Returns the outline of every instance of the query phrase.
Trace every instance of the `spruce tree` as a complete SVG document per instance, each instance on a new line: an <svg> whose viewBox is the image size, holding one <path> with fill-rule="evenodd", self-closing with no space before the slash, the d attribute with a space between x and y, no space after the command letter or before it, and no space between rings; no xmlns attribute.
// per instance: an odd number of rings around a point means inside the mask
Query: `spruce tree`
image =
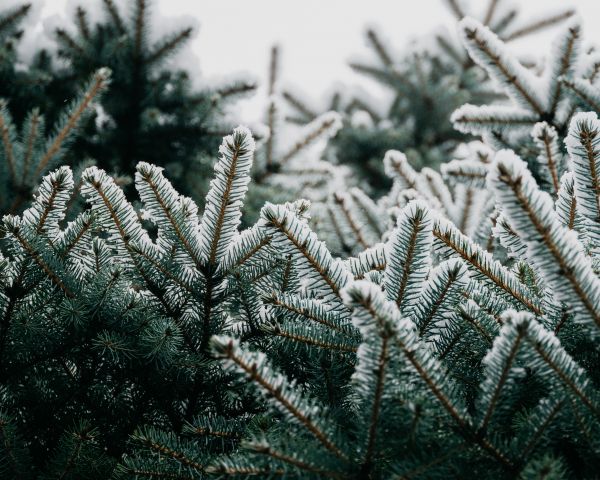
<svg viewBox="0 0 600 480"><path fill-rule="evenodd" d="M384 106L366 93L350 88L334 91L324 109L336 110L342 114L343 127L330 145L339 161L352 167L359 175L359 186L380 197L390 186L380 161L386 151L392 149L402 150L415 168L436 167L445 161L459 143L469 139L464 129L455 129L449 119L451 113L465 103L479 105L502 99L502 92L497 92L489 82L487 72L479 67L479 60L469 57L463 45L457 43L454 36L444 31L436 32L412 46L399 56L377 28L372 27L366 30L366 41L373 53L374 59L353 59L349 65L355 72L368 77L393 93L392 101ZM530 20L519 20L518 8L505 1L489 0L483 14L482 25L487 25L507 43L563 22L575 13L571 8ZM319 109L290 89L285 89L282 94L291 112L287 117L290 122L304 124L316 118ZM461 1L449 0L443 2L459 21L469 13Z"/></svg>
<svg viewBox="0 0 600 480"><path fill-rule="evenodd" d="M15 47L20 37L19 24L30 8L28 4L3 12L0 18L0 74L2 81L0 97L9 100L8 109L18 130L24 128L30 112L35 108L44 114L49 125L60 121L66 99L75 98L81 87L100 68L109 68L112 73L111 87L80 126L81 134L77 136L63 161L73 166L85 159L91 160L101 168L124 176L123 183L139 161L146 161L168 168L179 189L192 196L202 197L207 191L205 169L211 169L212 153L231 126L226 118L225 108L242 95L253 92L256 87L254 80L240 78L201 88L194 87L187 71L172 68L166 61L191 38L193 30L189 26L150 43L149 20L152 4L149 0L135 0L126 16L113 0L93 0L102 3L104 14L101 18L90 18L83 4L75 9L73 27L67 25L58 27L54 33L60 63L45 48L36 51L30 64L22 66ZM188 181L191 176L201 181Z"/></svg>
<svg viewBox="0 0 600 480"><path fill-rule="evenodd" d="M23 22L33 6L29 3L22 3L10 8L0 10L0 98L10 99L10 112L19 127L28 113L35 107L48 111L50 105L56 106L57 97L46 95L49 87L53 82L50 70L51 58L43 48L35 56L28 68L23 68L22 62L17 53L18 46L24 32ZM92 72L90 71L88 76L82 81L87 81Z"/></svg>
<svg viewBox="0 0 600 480"><path fill-rule="evenodd" d="M273 72L268 116L270 133L257 148L249 130L240 126L222 140L204 201L200 204L176 189L165 168L140 160L133 173L137 202L127 195L119 178L97 165L58 166L80 147L74 140L99 96L116 81L105 67L97 70L48 136L38 111L31 112L20 128L2 108L0 177L10 195L2 198L3 219L0 240L0 473L3 478L329 478L594 478L600 461L596 439L600 430L600 181L599 126L594 55L577 51L582 31L576 18L564 26L542 77L536 78L505 52L502 41L481 23L465 18L459 25L467 51L515 105L460 106L452 116L457 126L471 134L438 169L416 165L413 156L391 148L378 160L390 187L379 197L355 186L338 165L329 166L336 188L319 197L311 181L294 193L315 199L264 203L256 223L242 224L243 205L256 185L264 194L300 174L310 178L322 158L303 164L296 158L315 137L335 129L338 114L325 114L288 148L276 120L278 90ZM37 192L29 204L25 192L37 183ZM11 206L18 197L23 209Z"/></svg>

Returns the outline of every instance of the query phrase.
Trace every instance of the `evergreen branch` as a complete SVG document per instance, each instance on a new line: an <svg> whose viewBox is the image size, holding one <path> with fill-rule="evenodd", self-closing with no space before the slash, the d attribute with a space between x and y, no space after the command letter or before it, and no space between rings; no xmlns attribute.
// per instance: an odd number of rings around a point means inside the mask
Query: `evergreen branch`
<svg viewBox="0 0 600 480"><path fill-rule="evenodd" d="M545 167L544 174L549 174L551 183L556 195L560 187L560 178L562 173L558 170L562 167L560 157L561 153L558 144L558 136L555 129L544 121L536 124L532 132L532 136L540 152L537 159L540 164Z"/></svg>
<svg viewBox="0 0 600 480"><path fill-rule="evenodd" d="M522 109L509 106L499 105L488 106L488 105L477 106L469 104L465 104L453 112L450 119L456 129L461 132L479 135L490 132L507 130L508 131L522 129L523 127L533 125L539 118L539 116L527 110Z"/></svg>
<svg viewBox="0 0 600 480"><path fill-rule="evenodd" d="M382 237L385 232L385 229L380 219L382 213L375 203L370 197L366 195L364 191L357 187L355 187L350 189L349 193L350 193L352 199L357 206L359 211L364 219L364 223L370 227L371 234L374 238L374 241L378 241Z"/></svg>
<svg viewBox="0 0 600 480"><path fill-rule="evenodd" d="M313 465L294 456L289 455L274 448L270 445L264 442L247 442L245 447L257 453L268 456L274 459L293 466L301 470L315 474L322 478L335 478L340 479L344 478L341 474L334 472L323 470Z"/></svg>
<svg viewBox="0 0 600 480"><path fill-rule="evenodd" d="M197 480L197 476L184 476L180 473L169 473L159 470L160 466L155 469L151 469L147 467L143 467L137 468L125 465L119 465L118 467L119 473L123 472L134 476L134 478L148 478L152 480L161 479L186 480Z"/></svg>
<svg viewBox="0 0 600 480"><path fill-rule="evenodd" d="M445 454L435 456L435 458L428 463L419 465L419 466L401 474L391 477L395 480L409 480L418 476L435 466L439 464L447 461L452 458L454 458L456 454L461 452L468 448L468 443L462 443L446 452Z"/></svg>
<svg viewBox="0 0 600 480"><path fill-rule="evenodd" d="M322 335L318 338L314 336L314 331L302 327L304 326L285 325L273 324L275 325L263 327L263 330L271 335L321 349L346 353L357 353L357 347L353 345L323 339L332 335Z"/></svg>
<svg viewBox="0 0 600 480"><path fill-rule="evenodd" d="M271 53L270 57L269 70L268 95L272 95L275 93L275 89L277 78L278 73L279 53L279 48L276 44L271 47Z"/></svg>
<svg viewBox="0 0 600 480"><path fill-rule="evenodd" d="M452 215L452 211L454 204L451 192L446 185L441 176L438 172L428 167L424 167L421 171L421 175L427 184L429 190L437 200L438 203L447 215Z"/></svg>
<svg viewBox="0 0 600 480"><path fill-rule="evenodd" d="M575 15L575 11L570 9L562 12L534 22L519 29L514 31L508 35L504 36L503 39L506 42L512 41L551 26L555 25L572 16Z"/></svg>
<svg viewBox="0 0 600 480"><path fill-rule="evenodd" d="M7 13L4 13L0 19L0 33L7 29L9 29L26 16L31 8L31 4L27 3L17 7Z"/></svg>
<svg viewBox="0 0 600 480"><path fill-rule="evenodd" d="M526 259L527 245L514 230L504 215L500 214L497 218L493 231L494 236L498 239L504 248L508 251L510 255L520 259Z"/></svg>
<svg viewBox="0 0 600 480"><path fill-rule="evenodd" d="M87 19L87 12L79 5L76 10L76 18L79 31L81 36L86 40L90 40L90 32L89 25Z"/></svg>
<svg viewBox="0 0 600 480"><path fill-rule="evenodd" d="M498 35L502 35L502 32L511 25L517 16L519 12L514 8L510 8L505 14L501 16L495 24L491 25L486 25L494 32Z"/></svg>
<svg viewBox="0 0 600 480"><path fill-rule="evenodd" d="M188 423L184 428L185 433L189 433L195 437L207 439L213 438L230 441L235 444L242 438L245 425L243 421L238 421L238 419L230 419L217 415L203 415L194 419L192 423Z"/></svg>
<svg viewBox="0 0 600 480"><path fill-rule="evenodd" d="M444 248L463 259L472 271L493 287L497 287L500 292L504 292L538 315L542 315L543 311L536 300L532 299L526 289L510 271L504 267L487 252L474 243L447 220L438 217L433 224L433 236Z"/></svg>
<svg viewBox="0 0 600 480"><path fill-rule="evenodd" d="M257 88L257 83L251 80L247 81L245 80L241 80L228 85L222 86L215 90L216 96L220 99L224 99L226 98L244 94L255 91ZM261 138L261 136L255 132L255 136L259 141ZM202 95L199 100L204 97Z"/></svg>
<svg viewBox="0 0 600 480"><path fill-rule="evenodd" d="M162 173L162 169L141 161L136 168L136 186L145 207L155 219L159 220L161 225L170 225L168 231L164 226L159 228L159 234L170 238L170 240L178 242L187 253L197 269L201 272L203 265L201 258L201 250L198 239L198 226L197 207L193 201L179 195Z"/></svg>
<svg viewBox="0 0 600 480"><path fill-rule="evenodd" d="M386 259L385 244L379 243L361 252L355 257L348 258L345 262L348 269L354 276L355 280L363 279L366 273L373 271L383 271L386 267L387 260Z"/></svg>
<svg viewBox="0 0 600 480"><path fill-rule="evenodd" d="M388 365L391 356L392 336L392 331L389 326L393 313L385 310L383 305L378 305L373 308L364 308L364 303L362 308L354 308L353 315L353 322L360 332L363 340L357 354L358 361L352 379L356 390L363 399L363 408L369 411L368 424L364 453L361 463L361 472L366 475L373 469L372 459L375 453L376 443ZM354 284L345 290L346 299L350 306L356 306L356 298L366 293L360 290L361 286L377 291L373 286L361 281L361 285ZM383 296L378 292L373 294L368 290L367 296L376 295ZM374 302L383 300L383 298L376 298Z"/></svg>
<svg viewBox="0 0 600 480"><path fill-rule="evenodd" d="M462 160L453 160L441 165L440 170L444 178L448 180L448 182L454 185L464 185L467 187L481 189L485 188L487 169L486 165L478 161Z"/></svg>
<svg viewBox="0 0 600 480"><path fill-rule="evenodd" d="M576 79L562 78L561 80L564 86L571 91L593 110L597 112L600 111L600 91L586 79Z"/></svg>
<svg viewBox="0 0 600 480"><path fill-rule="evenodd" d="M101 93L107 87L110 77L110 70L103 68L95 73L89 86L84 93L81 99L76 100L69 109L68 117L54 136L49 141L45 151L40 159L35 172L34 177L38 176L45 170L48 165L61 151L64 147L65 142L72 136L75 129L81 121L83 115L89 108L91 104Z"/></svg>
<svg viewBox="0 0 600 480"><path fill-rule="evenodd" d="M219 151L221 155L219 161L215 166L215 176L210 185L210 189L206 198L205 210L200 227L200 246L204 263L216 269L224 254L227 246L237 229L241 215L240 209L246 192L248 183L250 179L249 175L255 146L250 132L244 127L237 127L232 135L225 137Z"/></svg>
<svg viewBox="0 0 600 480"><path fill-rule="evenodd" d="M397 221L397 226L392 232L386 246L386 260L385 275L383 284L387 299L395 302L402 313L407 306L412 306L420 294L421 290L429 271L430 265L429 253L432 242L432 218L426 205L417 201L412 201L402 211Z"/></svg>
<svg viewBox="0 0 600 480"><path fill-rule="evenodd" d="M16 165L14 153L14 147L16 139L16 135L13 122L7 107L6 102L2 100L0 103L0 136L4 152L4 157L9 169L11 180L14 184L17 178L16 171Z"/></svg>
<svg viewBox="0 0 600 480"><path fill-rule="evenodd" d="M33 202L32 206L24 212L22 216L24 224L31 226L37 234L42 234L52 240L57 237L60 230L59 223L64 217L66 210L66 206L74 186L73 177L70 168L64 166L44 177Z"/></svg>
<svg viewBox="0 0 600 480"><path fill-rule="evenodd" d="M427 345L423 344L416 334L416 327L413 322L405 318L400 319L399 311L393 303L386 301L380 289L371 283L363 281L356 281L344 291L344 300L347 305L354 308L355 315L359 307L362 311L360 315L381 319L390 333L394 343L400 350L405 358L438 401L470 441L474 442L501 463L504 468L513 471L514 463L488 439L479 435L473 434L471 425L464 407L454 393L456 386L452 383L443 366L434 358Z"/></svg>
<svg viewBox="0 0 600 480"><path fill-rule="evenodd" d="M209 473L213 473L226 475L227 477L231 477L239 475L246 477L249 475L254 476L258 476L262 475L267 476L275 476L273 475L289 477L289 472L284 469L273 469L269 467L260 467L244 465L228 465L222 464L215 466L216 465L208 466L206 470Z"/></svg>
<svg viewBox="0 0 600 480"><path fill-rule="evenodd" d="M573 231L576 226L576 221L578 218L577 205L577 201L574 188L575 188L573 172L568 172L563 175L561 179L561 183L555 204L555 208L558 218L562 225Z"/></svg>
<svg viewBox="0 0 600 480"><path fill-rule="evenodd" d="M525 336L525 332L513 329L511 325L505 322L504 326L495 340L492 348L483 360L485 368L486 377L481 387L482 393L479 400L485 407L478 429L483 432L486 430L498 403L501 392L508 380L510 371L516 359L517 354Z"/></svg>
<svg viewBox="0 0 600 480"><path fill-rule="evenodd" d="M344 300L347 305L353 308L356 316L358 310L362 316L367 315L378 320L390 333L394 343L431 392L438 400L449 415L455 420L459 427L469 429L469 421L465 410L454 393L455 387L451 382L443 367L432 355L428 347L422 343L416 334L416 327L410 319L400 318L399 312L393 303L386 301L378 287L366 281L357 281L350 285L344 292Z"/></svg>
<svg viewBox="0 0 600 480"><path fill-rule="evenodd" d="M23 442L18 436L14 420L6 415L5 412L0 412L0 445L2 456L2 467L1 472L4 474L12 474L15 478L23 474L26 468L26 464L31 461L27 457L26 452L19 444Z"/></svg>
<svg viewBox="0 0 600 480"><path fill-rule="evenodd" d="M335 192L333 195L333 200L336 205L339 206L343 214L355 237L357 242L361 247L366 249L370 246L365 239L361 227L353 216L353 213L348 205L351 196L345 192Z"/></svg>
<svg viewBox="0 0 600 480"><path fill-rule="evenodd" d="M528 344L561 382L565 386L597 417L600 417L600 407L596 392L590 389L590 382L585 372L572 358L565 350L558 339L553 333L546 330L527 313L510 311L505 312L505 323L512 329L525 331Z"/></svg>
<svg viewBox="0 0 600 480"><path fill-rule="evenodd" d="M466 234L470 233L469 230L469 223L474 201L474 192L472 188L467 188L463 189L464 193L464 201L462 210L462 214L460 218L460 222L458 223L458 227L460 231Z"/></svg>
<svg viewBox="0 0 600 480"><path fill-rule="evenodd" d="M58 41L64 45L74 53L81 57L85 58L86 54L85 49L75 41L71 35L65 30L61 28L57 28L55 31L55 34Z"/></svg>
<svg viewBox="0 0 600 480"><path fill-rule="evenodd" d="M492 20L496 11L496 8L499 2L499 0L490 0L484 17L483 24L487 26L489 26Z"/></svg>
<svg viewBox="0 0 600 480"><path fill-rule="evenodd" d="M21 186L26 184L33 156L34 148L36 141L40 134L40 132L43 128L43 119L42 119L38 109L33 109L26 121L27 129L25 137L26 139L25 144L25 148L23 156L23 174L21 180Z"/></svg>
<svg viewBox="0 0 600 480"><path fill-rule="evenodd" d="M133 54L135 60L141 63L145 37L147 6L147 0L135 0L135 12L133 20L134 20L134 49Z"/></svg>
<svg viewBox="0 0 600 480"><path fill-rule="evenodd" d="M459 300L461 293L467 287L468 276L466 268L460 260L456 259L452 259L444 262L439 265L430 273L429 278L422 291L419 301L411 309L411 313L420 334L423 337L428 330L431 324L435 324L438 318L444 319Z"/></svg>
<svg viewBox="0 0 600 480"><path fill-rule="evenodd" d="M300 298L293 295L273 292L264 299L264 303L272 306L278 310L284 311L294 315L295 318L303 318L317 323L335 331L345 334L350 334L349 327L341 323L338 315L328 311L327 306L315 299L310 299Z"/></svg>
<svg viewBox="0 0 600 480"><path fill-rule="evenodd" d="M94 166L86 169L82 174L82 193L92 204L92 211L98 225L110 234L109 241L113 243L119 255L125 259L130 258L140 275L144 278L145 274L135 255L136 251L146 249L152 252L152 256L159 256L159 250L150 240L146 232L142 227L135 211L132 206L126 199L121 189L115 184L114 180L103 171Z"/></svg>
<svg viewBox="0 0 600 480"><path fill-rule="evenodd" d="M147 433L142 431L138 431L132 436L134 440L146 446L151 450L157 453L175 461L183 466L191 468L196 471L202 473L205 471L205 466L187 455L183 452L177 450L165 444L158 439L153 438L152 432Z"/></svg>
<svg viewBox="0 0 600 480"><path fill-rule="evenodd" d="M600 123L596 114L591 113L578 113L571 120L568 138L564 141L573 163L574 194L577 200L578 208L582 215L589 220L587 232L596 245L600 245Z"/></svg>
<svg viewBox="0 0 600 480"><path fill-rule="evenodd" d="M591 430L590 426L586 418L580 412L575 398L571 398L569 403L570 403L571 410L575 418L581 434L584 438L589 446L593 445L595 441L594 439L594 435Z"/></svg>
<svg viewBox="0 0 600 480"><path fill-rule="evenodd" d="M382 116L371 106L366 102L358 98L353 98L346 108L347 113L353 112L357 110L366 112L374 123L378 123L382 120Z"/></svg>
<svg viewBox="0 0 600 480"><path fill-rule="evenodd" d="M103 0L103 3L116 28L119 34L123 34L126 32L125 27L117 8L112 0Z"/></svg>
<svg viewBox="0 0 600 480"><path fill-rule="evenodd" d="M544 433L555 419L565 403L565 399L562 398L540 403L539 410L534 413L534 421L538 423L535 426L535 431L531 434L528 442L520 448L520 463L524 465L529 456L541 439Z"/></svg>
<svg viewBox="0 0 600 480"><path fill-rule="evenodd" d="M415 171L409 163L406 155L401 152L394 150L390 150L385 153L384 160L384 167L386 175L394 180L394 187L401 191L414 191L418 194L419 198L426 199L428 204L434 209L443 210L443 208L432 193L428 184L423 175Z"/></svg>
<svg viewBox="0 0 600 480"><path fill-rule="evenodd" d="M25 252L38 266L51 281L56 286L69 298L74 298L75 294L64 282L64 281L59 274L55 272L51 265L44 259L42 254L35 248L25 236L26 232L24 230L22 222L18 219L9 215L6 215L3 220L5 229L14 237Z"/></svg>
<svg viewBox="0 0 600 480"><path fill-rule="evenodd" d="M531 261L540 268L546 282L553 286L556 298L569 303L584 318L592 319L596 325L600 327L600 281L595 275L579 241L573 232L568 230L559 223L550 198L547 194L539 191L536 184L524 162L511 151L502 151L497 154L495 167L490 173L490 181L499 203L514 229L528 245L527 254Z"/></svg>
<svg viewBox="0 0 600 480"><path fill-rule="evenodd" d="M72 471L76 466L76 462L81 454L85 444L94 439L92 429L88 426L85 426L70 435L71 445L70 453L66 460L59 474L57 471L56 479L63 480L69 476Z"/></svg>
<svg viewBox="0 0 600 480"><path fill-rule="evenodd" d="M561 81L562 77L570 77L574 72L580 44L581 42L581 26L579 21L574 21L559 35L553 46L552 53L550 56L551 62L547 70L549 106L545 109L552 114L554 114L562 97L562 89L563 85Z"/></svg>
<svg viewBox="0 0 600 480"><path fill-rule="evenodd" d="M176 50L180 45L182 43L190 38L193 31L194 30L190 27L184 29L167 40L165 41L146 56L145 60L146 66L160 60L168 54Z"/></svg>
<svg viewBox="0 0 600 480"><path fill-rule="evenodd" d="M520 106L541 116L545 113L544 104L537 94L532 75L515 59L506 51L506 47L499 38L485 26L470 18L465 18L460 23L460 30L465 46L473 60L486 70L490 76L506 87L507 92Z"/></svg>
<svg viewBox="0 0 600 480"><path fill-rule="evenodd" d="M277 103L271 92L271 96L267 112L267 126L269 129L269 134L266 141L265 148L265 168L268 172L273 168L274 162L275 134L276 135L275 129L276 127L278 112ZM275 55L274 50L272 55ZM274 62L273 57L271 62Z"/></svg>
<svg viewBox="0 0 600 480"><path fill-rule="evenodd" d="M410 165L405 155L401 152L394 150L386 151L384 158L384 166L386 174L391 178L400 182L401 189L412 189L418 191L419 193L423 193L423 188L419 181L419 176Z"/></svg>
<svg viewBox="0 0 600 480"><path fill-rule="evenodd" d="M414 86L411 84L409 79L396 68L391 67L386 70L380 68L353 62L352 61L349 65L351 69L357 72L371 77L395 89L402 89L410 91L414 91Z"/></svg>
<svg viewBox="0 0 600 480"><path fill-rule="evenodd" d="M456 64L461 66L465 64L465 60L463 52L459 52L449 41L445 36L439 34L434 36L438 45Z"/></svg>
<svg viewBox="0 0 600 480"><path fill-rule="evenodd" d="M330 222L334 232L335 236L340 248L345 254L350 255L353 253L352 245L347 242L346 237L342 231L342 227L337 216L333 206L329 202L326 206L327 217Z"/></svg>
<svg viewBox="0 0 600 480"><path fill-rule="evenodd" d="M305 397L296 392L285 378L273 370L262 353L254 352L246 352L241 350L237 340L227 337L214 336L211 340L212 351L217 357L225 360L226 368L233 368L244 373L260 390L267 398L271 402L275 403L276 407L282 410L310 432L325 448L341 459L348 460L347 456L333 440L328 430L332 431L325 408L318 405L316 401ZM320 413L317 418L314 414L316 407Z"/></svg>
<svg viewBox="0 0 600 480"><path fill-rule="evenodd" d="M284 253L288 253L299 263L300 275L306 274L307 289L322 290L329 290L329 294L323 292L324 298L339 297L340 289L350 281L350 274L339 261L335 261L326 247L307 226L299 220L293 212L284 206L278 206L267 203L261 211L261 219L259 224L272 238L274 248L280 247Z"/></svg>
<svg viewBox="0 0 600 480"><path fill-rule="evenodd" d="M382 42L376 32L372 29L368 29L366 33L369 42L379 58L384 65L389 68L393 66L393 61L390 54L384 46Z"/></svg>
<svg viewBox="0 0 600 480"><path fill-rule="evenodd" d="M446 3L451 10L454 14L457 20L460 20L465 17L465 14L462 8L459 3L459 0L446 0Z"/></svg>
<svg viewBox="0 0 600 480"><path fill-rule="evenodd" d="M318 117L318 114L313 111L308 107L294 95L290 91L283 90L281 94L284 99L294 108L306 118L306 123L310 122L314 120Z"/></svg>
<svg viewBox="0 0 600 480"><path fill-rule="evenodd" d="M458 311L460 317L472 326L476 332L478 332L480 335L486 342L490 346L492 346L492 336L488 332L471 312L471 309L467 307L461 306Z"/></svg>
<svg viewBox="0 0 600 480"><path fill-rule="evenodd" d="M184 281L163 265L149 253L143 249L131 244L130 243L129 247L132 252L138 255L142 258L149 263L159 272L166 278L174 282L181 288L187 292L193 295L197 293L188 283Z"/></svg>
<svg viewBox="0 0 600 480"><path fill-rule="evenodd" d="M278 162L280 165L286 163L300 153L310 145L321 138L333 137L342 126L341 119L338 113L334 112L326 112L317 118L305 127L305 132L301 138L285 153L281 157Z"/></svg>
<svg viewBox="0 0 600 480"><path fill-rule="evenodd" d="M245 230L229 245L217 272L220 275L225 275L232 272L232 271L249 263L251 259L259 257L261 253L271 244L271 238L263 234L262 230L256 226Z"/></svg>

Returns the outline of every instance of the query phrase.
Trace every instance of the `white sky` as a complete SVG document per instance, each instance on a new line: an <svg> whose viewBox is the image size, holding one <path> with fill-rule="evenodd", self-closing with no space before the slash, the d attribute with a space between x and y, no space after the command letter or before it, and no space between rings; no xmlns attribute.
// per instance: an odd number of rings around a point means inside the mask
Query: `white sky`
<svg viewBox="0 0 600 480"><path fill-rule="evenodd" d="M186 67L205 76L225 76L245 71L262 80L266 77L270 47L276 41L281 47L281 78L287 84L292 84L318 100L335 81L361 85L377 96L377 89L372 82L353 73L347 66L348 57L368 53L364 38L365 25L376 25L392 45L402 48L410 39L441 27L454 28L454 17L440 0L154 0L154 17L158 30L167 31L183 22L199 25L198 33L189 46L195 58L191 59L188 51L180 55L187 60ZM530 17L572 6L578 10L583 18L585 36L587 43L600 43L600 30L594 27L592 20L600 19L600 0L514 0L509 3L521 4L520 23ZM68 10L79 4L94 11L102 0L32 0L43 19L56 15L65 16ZM553 32L549 31L513 45L518 51L538 54L546 51ZM244 107L244 116L257 117L262 103L260 95ZM477 11L487 5L487 0L470 0L469 4ZM55 17L46 21L47 28L62 22ZM41 33L34 39L35 43L44 41ZM13 3L17 0L0 0L0 3Z"/></svg>

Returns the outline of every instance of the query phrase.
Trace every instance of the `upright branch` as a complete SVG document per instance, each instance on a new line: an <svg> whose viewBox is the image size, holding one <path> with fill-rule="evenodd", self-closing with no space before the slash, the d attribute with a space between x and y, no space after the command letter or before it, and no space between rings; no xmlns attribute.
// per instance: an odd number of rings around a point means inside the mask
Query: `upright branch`
<svg viewBox="0 0 600 480"><path fill-rule="evenodd" d="M93 101L98 99L99 95L107 88L110 80L110 70L103 68L95 73L90 83L81 96L73 101L58 126L55 135L49 139L44 153L39 160L34 176L38 176L48 168L51 164L56 162L67 146L67 143L73 139L76 129L82 123L84 114L89 111Z"/></svg>
<svg viewBox="0 0 600 480"><path fill-rule="evenodd" d="M241 216L241 209L250 179L249 173L251 168L255 145L249 130L244 127L237 127L233 134L225 137L219 151L221 156L215 167L215 176L210 185L210 189L207 196L200 229L202 261L214 271L222 259L227 247L237 230Z"/></svg>
<svg viewBox="0 0 600 480"><path fill-rule="evenodd" d="M432 232L432 220L427 206L416 201L411 203L402 210L397 222L397 226L392 232L386 246L386 265L384 281L384 287L387 299L395 302L401 312L405 313L405 309L414 305L420 295L422 287L428 275L430 266L430 251L433 239Z"/></svg>
<svg viewBox="0 0 600 480"><path fill-rule="evenodd" d="M565 141L568 152L573 162L573 176L575 188L575 194L580 212L588 221L588 232L596 247L600 249L600 122L594 112L576 114L571 120L568 137Z"/></svg>
<svg viewBox="0 0 600 480"><path fill-rule="evenodd" d="M568 9L564 11L533 22L514 31L507 35L503 36L503 39L508 42L531 34L538 31L555 25L575 15L576 11L572 9Z"/></svg>
<svg viewBox="0 0 600 480"><path fill-rule="evenodd" d="M114 25L119 33L119 34L123 34L126 32L125 27L123 21L115 4L113 0L103 0L104 6Z"/></svg>
<svg viewBox="0 0 600 480"><path fill-rule="evenodd" d="M582 319L600 327L600 280L594 272L591 263L575 233L561 225L554 210L552 201L548 194L539 190L524 162L511 151L501 151L496 156L496 163L490 172L489 181L504 212L514 229L528 246L527 253L528 259L542 272L545 282L552 286L555 297L573 306L574 313Z"/></svg>
<svg viewBox="0 0 600 480"><path fill-rule="evenodd" d="M226 368L235 372L239 372L250 380L250 384L278 410L305 429L327 450L343 460L348 458L336 440L336 428L328 417L326 408L313 399L299 394L284 376L276 372L268 362L264 354L257 352L248 352L241 349L237 340L221 336L216 336L211 339L211 347L214 354L219 358L223 359ZM318 417L312 414L316 411L320 411Z"/></svg>
<svg viewBox="0 0 600 480"><path fill-rule="evenodd" d="M15 24L25 17L28 13L31 8L31 3L26 3L12 9L5 13L0 17L0 34L4 33L5 30L13 28Z"/></svg>

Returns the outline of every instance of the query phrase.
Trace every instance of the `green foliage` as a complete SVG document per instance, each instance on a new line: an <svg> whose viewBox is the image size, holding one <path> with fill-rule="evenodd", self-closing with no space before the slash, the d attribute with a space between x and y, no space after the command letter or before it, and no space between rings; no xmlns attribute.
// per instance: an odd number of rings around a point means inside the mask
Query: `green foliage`
<svg viewBox="0 0 600 480"><path fill-rule="evenodd" d="M72 153L94 158L101 169L130 173L139 161L145 161L168 168L178 187L188 194L194 194L198 186L185 180L192 176L201 175L196 157L214 151L227 128L222 121L223 107L237 96L254 90L255 84L251 81L241 80L195 91L187 71L171 69L166 61L192 37L193 29L188 26L151 43L148 23L152 5L149 0L135 0L128 17L124 17L112 0L103 0L105 18L89 20L84 7L78 7L75 14L75 34L64 27L55 31L60 56L68 61L67 69L59 73L60 80L66 82L69 89L102 65L108 67L113 71L113 82L102 103L102 112L88 126L86 133L74 148Z"/></svg>
<svg viewBox="0 0 600 480"><path fill-rule="evenodd" d="M63 95L60 85L54 85L51 69L52 62L47 50L41 49L33 55L30 65L24 68L17 53L17 49L24 30L22 23L29 13L32 7L30 3L16 4L13 8L3 9L0 13L0 97L6 100L10 99L10 112L19 127L33 108L39 108L46 112L62 109L63 100L70 97ZM81 81L87 81L94 71L90 71ZM82 84L77 84L74 88L78 88ZM54 95L47 95L51 91ZM52 115L51 122L55 120Z"/></svg>
<svg viewBox="0 0 600 480"><path fill-rule="evenodd" d="M0 157L0 178L2 194L0 201L0 212L19 212L24 201L28 199L40 176L64 160L65 154L74 141L77 134L95 104L110 82L110 71L104 67L95 72L87 84L61 113L55 125L48 135L46 133L45 120L38 109L33 109L27 116L19 133L5 101L0 104L0 139L2 146ZM54 198L51 194L47 199L51 204Z"/></svg>
<svg viewBox="0 0 600 480"><path fill-rule="evenodd" d="M471 19L460 23L469 52L518 106L462 106L453 117L484 139L459 145L454 158L439 169L415 168L415 155L388 149L376 168L389 178L386 194L374 200L337 166L329 166L329 189L313 205L307 200L263 204L258 220L243 230L242 209L256 185L262 196L291 182L297 170L304 176L299 192L315 199L324 160L302 163L308 145L339 128L338 114L320 115L291 147L280 148L274 51L267 118L271 135L257 147L248 129L240 126L223 139L202 206L171 184L167 169L142 160L135 165L134 185L140 202L130 201L118 178L99 166L56 166L96 136L74 136L90 107L109 81L107 69L98 70L46 139L41 116L35 109L19 127L5 105L0 111L1 173L6 190L0 244L0 472L4 478L264 478L287 477L349 479L414 478L594 478L600 459L597 439L600 432L600 168L597 141L600 136L599 112L582 112L581 84L591 93L589 57L575 67L579 27L571 22L560 37L539 91L531 88L532 73L508 56L500 39ZM185 37L184 32L148 48L145 31L146 2L138 1L129 27L109 0L105 1L110 24L90 28L82 9L77 10L78 38L62 34L64 48L103 55L102 48L118 48L102 36L118 32L123 52L150 66ZM485 19L501 32L506 22L491 3ZM9 202L23 202L35 184L38 190L24 212ZM372 37L383 63L393 72L393 63ZM506 41L534 28L525 27L502 34ZM421 138L415 144L424 151L440 147ZM113 84L126 67L114 64Z"/></svg>
<svg viewBox="0 0 600 480"><path fill-rule="evenodd" d="M95 72L108 68L111 72L111 86L86 117L79 122L80 135L71 138L72 145L61 160L74 166L83 160L92 159L103 170L129 175L139 161L145 161L168 168L178 188L188 195L200 198L206 191L205 159L218 147L220 139L230 127L225 119L225 110L231 102L256 88L254 81L242 79L225 82L218 85L195 88L188 72L172 68L167 60L192 37L193 28L184 28L151 43L148 23L152 4L147 0L134 1L129 17L124 17L113 0L94 0L103 3L104 17L91 19L82 5L75 10L74 33L67 26L56 29L55 33L59 62L45 50L36 51L29 65L19 66L22 61L16 54L15 48L20 36L19 23L29 10L29 4L3 12L0 21L0 97L8 100L4 113L14 119L15 129L26 133L41 111L50 125L62 125L65 99L77 98L81 88ZM27 181L37 183L46 170L35 171Z"/></svg>
<svg viewBox="0 0 600 480"><path fill-rule="evenodd" d="M384 105L363 92L350 88L336 89L328 101L326 109L334 109L342 114L343 127L330 145L341 163L351 166L358 174L361 187L378 197L385 193L390 184L380 160L388 150L396 149L404 152L413 166L419 169L427 166L435 168L446 161L458 144L470 138L471 128L453 128L449 115L464 104L480 105L503 99L503 94L496 91L489 79L492 75L476 56L470 56L465 50L470 48L468 44L460 45L449 32L442 31L431 34L425 40L398 54L395 48L387 43L377 28L373 27L366 30L366 39L375 59L354 59L349 64L354 71L371 79L391 93L392 100ZM568 9L519 25L518 10L506 1L489 0L483 13L482 22L507 43L560 23L574 14L574 10ZM284 89L283 96L292 111L288 118L291 122L304 124L315 119L317 110L292 91ZM554 95L557 102L562 86L559 77L569 75L573 63L568 63L564 69L558 62L564 60L568 61L577 53L574 47L565 58L557 58L552 76ZM469 14L458 1L448 0L446 4L459 21ZM562 44L556 48L568 49L572 45Z"/></svg>

